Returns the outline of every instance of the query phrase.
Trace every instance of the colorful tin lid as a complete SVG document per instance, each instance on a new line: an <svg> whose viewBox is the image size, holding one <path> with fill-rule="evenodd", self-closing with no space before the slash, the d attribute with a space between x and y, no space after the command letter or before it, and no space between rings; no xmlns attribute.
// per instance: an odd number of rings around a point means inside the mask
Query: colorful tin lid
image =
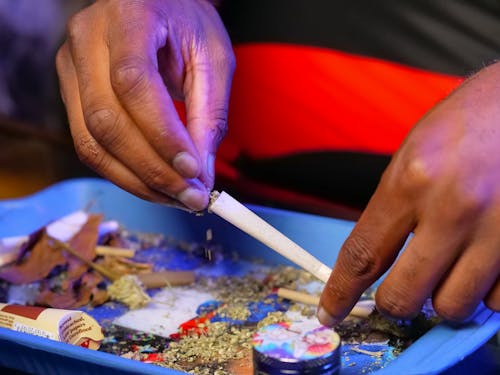
<svg viewBox="0 0 500 375"><path fill-rule="evenodd" d="M258 330L253 337L253 351L255 372L261 374L279 374L283 373L290 374L298 373L305 374L336 374L340 368L340 336L333 330L321 325L316 321L283 322L266 326Z"/></svg>

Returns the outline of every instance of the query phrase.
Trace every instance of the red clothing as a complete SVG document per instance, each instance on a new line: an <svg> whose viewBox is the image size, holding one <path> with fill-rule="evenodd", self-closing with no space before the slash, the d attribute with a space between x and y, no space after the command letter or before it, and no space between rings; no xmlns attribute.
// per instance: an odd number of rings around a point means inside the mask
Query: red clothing
<svg viewBox="0 0 500 375"><path fill-rule="evenodd" d="M229 130L217 154L216 171L223 188L232 183L239 189L270 202L291 206L302 199L320 199L319 206L331 202L362 208L369 199L391 157L408 132L423 115L462 82L466 74L498 54L500 43L496 37L500 32L500 6L485 0L456 0L445 2L402 0L317 0L310 2L299 0L254 0L250 2L224 1L221 14L233 42L237 62L229 111Z"/></svg>
<svg viewBox="0 0 500 375"><path fill-rule="evenodd" d="M287 154L322 150L335 151L350 151L391 154L397 149L409 130L427 110L447 95L463 80L459 77L431 72L369 57L364 57L316 47L268 44L235 45L237 68L234 77L229 116L229 131L221 149L221 154L231 158L226 149L230 142L242 153L252 158L268 158Z"/></svg>

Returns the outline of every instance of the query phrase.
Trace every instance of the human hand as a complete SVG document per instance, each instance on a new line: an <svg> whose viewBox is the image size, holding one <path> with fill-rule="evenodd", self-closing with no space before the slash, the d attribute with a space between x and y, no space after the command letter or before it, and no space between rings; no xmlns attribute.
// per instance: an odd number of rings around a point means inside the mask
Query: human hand
<svg viewBox="0 0 500 375"><path fill-rule="evenodd" d="M102 176L141 198L194 210L201 210L207 206L209 193L214 183L214 157L216 149L226 130L227 110L230 87L235 64L230 40L217 13L211 4L204 0L99 0L74 16L68 24L68 38L58 52L56 62L62 97L66 107L76 151L81 160ZM173 99L185 100L187 124L182 123L173 104Z"/></svg>
<svg viewBox="0 0 500 375"><path fill-rule="evenodd" d="M448 98L431 110L412 130L386 170L376 191L349 237L343 245L329 280L322 294L318 318L324 325L334 325L345 317L363 292L387 270L393 266L378 288L376 294L376 306L381 313L397 318L411 318L417 314L427 298L432 297L434 310L443 318L454 321L465 321L483 300L491 310L500 311L500 107L497 102L500 95L500 63L484 69L467 81ZM396 259L410 232L414 232L404 252Z"/></svg>

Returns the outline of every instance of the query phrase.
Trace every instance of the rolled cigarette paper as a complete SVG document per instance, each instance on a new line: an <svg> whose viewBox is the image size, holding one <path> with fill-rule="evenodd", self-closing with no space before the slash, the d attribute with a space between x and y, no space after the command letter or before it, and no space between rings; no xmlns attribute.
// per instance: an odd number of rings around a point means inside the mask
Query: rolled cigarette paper
<svg viewBox="0 0 500 375"><path fill-rule="evenodd" d="M158 288L171 285L171 286L175 286L192 284L195 280L195 276L194 272L190 271L160 271L147 274L137 274L137 276L143 285L147 289Z"/></svg>
<svg viewBox="0 0 500 375"><path fill-rule="evenodd" d="M295 302L303 303L309 305L315 306L319 305L320 299L318 296L311 295L306 293L288 289L284 288L278 288L277 295L282 298L288 299ZM374 309L375 305L374 301L368 300L360 301L354 306L349 315L363 318L367 318Z"/></svg>
<svg viewBox="0 0 500 375"><path fill-rule="evenodd" d="M100 256L109 255L123 257L127 258L131 258L135 256L135 250L131 249L122 248L107 246L97 246L96 249L96 254Z"/></svg>
<svg viewBox="0 0 500 375"><path fill-rule="evenodd" d="M268 223L228 194L224 192L220 192L213 191L208 210L216 214L238 228L261 242L307 271L322 281L326 283L331 273L331 269Z"/></svg>

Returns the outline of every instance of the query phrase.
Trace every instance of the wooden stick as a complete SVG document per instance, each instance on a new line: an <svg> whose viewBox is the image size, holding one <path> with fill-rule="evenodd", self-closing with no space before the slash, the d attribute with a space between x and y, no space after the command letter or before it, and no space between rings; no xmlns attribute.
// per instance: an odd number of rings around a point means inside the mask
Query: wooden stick
<svg viewBox="0 0 500 375"><path fill-rule="evenodd" d="M135 250L133 249L122 248L109 246L96 246L95 250L97 255L101 256L108 255L123 257L127 258L131 258L135 256Z"/></svg>
<svg viewBox="0 0 500 375"><path fill-rule="evenodd" d="M212 191L211 201L208 207L209 212L213 212L238 228L261 242L307 271L322 281L326 283L331 273L331 269L276 229L228 194L224 192L220 192Z"/></svg>
<svg viewBox="0 0 500 375"><path fill-rule="evenodd" d="M318 296L312 295L306 293L284 288L278 288L277 293L278 297L284 298L296 302L303 303L309 305L318 306L320 298Z"/></svg>
<svg viewBox="0 0 500 375"><path fill-rule="evenodd" d="M168 286L175 286L192 284L195 280L195 275L193 271L158 271L158 272L139 274L136 275L142 283L146 289L157 288Z"/></svg>
<svg viewBox="0 0 500 375"><path fill-rule="evenodd" d="M77 258L88 266L92 268L98 272L105 277L112 281L117 280L121 276L110 270L98 264L93 262L86 259L69 245L66 243L59 240L55 238L51 237L51 241L52 240L59 246Z"/></svg>
<svg viewBox="0 0 500 375"><path fill-rule="evenodd" d="M174 286L192 284L195 279L195 275L193 271L161 271L157 272L136 275L146 289L157 288L169 285ZM105 277L112 281L116 281L123 276L112 271L101 265L86 259L69 245L68 244L54 238L51 238L56 244L98 272Z"/></svg>
<svg viewBox="0 0 500 375"><path fill-rule="evenodd" d="M278 288L277 293L278 296L292 301L306 304L315 306L319 305L320 297L301 292L284 288ZM356 304L348 315L359 317L362 318L367 318L373 310L375 306L375 301L367 300L365 301L361 301Z"/></svg>

